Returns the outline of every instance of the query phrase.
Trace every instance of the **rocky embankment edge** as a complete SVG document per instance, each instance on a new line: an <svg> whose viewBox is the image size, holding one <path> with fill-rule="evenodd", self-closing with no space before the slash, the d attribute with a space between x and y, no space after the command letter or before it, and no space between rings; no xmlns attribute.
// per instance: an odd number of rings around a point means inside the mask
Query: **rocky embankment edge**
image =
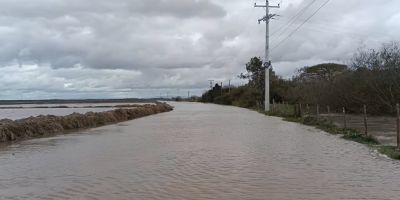
<svg viewBox="0 0 400 200"><path fill-rule="evenodd" d="M173 107L165 103L158 103L154 104L149 104L132 108L124 108L102 112L90 112L83 114L75 113L65 116L52 116L52 115L32 117L13 121L13 120L6 119L0 120L0 143L16 141L38 137L53 136L59 134L81 129L91 128L122 122L159 113L172 111Z"/></svg>

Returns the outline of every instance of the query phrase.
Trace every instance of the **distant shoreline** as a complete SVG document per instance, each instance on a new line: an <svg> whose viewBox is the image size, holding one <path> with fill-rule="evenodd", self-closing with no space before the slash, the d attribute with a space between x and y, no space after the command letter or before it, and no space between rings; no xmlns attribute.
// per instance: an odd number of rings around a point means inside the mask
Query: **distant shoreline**
<svg viewBox="0 0 400 200"><path fill-rule="evenodd" d="M55 99L35 100L0 100L0 106L3 105L11 105L32 104L65 104L84 103L149 103L158 101L171 100L169 99L151 98L147 99L133 98L127 98L125 99Z"/></svg>
<svg viewBox="0 0 400 200"><path fill-rule="evenodd" d="M74 106L64 105L50 104L55 106L17 106L20 105L49 105L47 104L14 104L4 105L0 105L0 110L13 109L62 109L81 108L117 108L115 109L122 108L130 108L141 107L141 104L144 103L148 104L152 103L157 104L157 102L133 102L137 104L131 104L111 105L96 105L90 106L92 105L80 106ZM11 105L16 105L14 106L9 106ZM78 104L80 103L75 103Z"/></svg>

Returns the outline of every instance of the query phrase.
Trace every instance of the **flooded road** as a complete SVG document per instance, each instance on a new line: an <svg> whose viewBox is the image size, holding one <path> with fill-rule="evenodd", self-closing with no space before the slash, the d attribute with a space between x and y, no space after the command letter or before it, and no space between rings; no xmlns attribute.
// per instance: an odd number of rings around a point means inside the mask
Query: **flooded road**
<svg viewBox="0 0 400 200"><path fill-rule="evenodd" d="M391 160L372 152L368 147L332 136L312 128L293 123L284 122L277 118L270 118L249 110L239 108L200 104L178 103L174 111L101 128L89 130L84 133L26 141L0 149L0 199L162 199L263 199L282 200L301 199L308 200L333 199L400 199L400 162Z"/></svg>

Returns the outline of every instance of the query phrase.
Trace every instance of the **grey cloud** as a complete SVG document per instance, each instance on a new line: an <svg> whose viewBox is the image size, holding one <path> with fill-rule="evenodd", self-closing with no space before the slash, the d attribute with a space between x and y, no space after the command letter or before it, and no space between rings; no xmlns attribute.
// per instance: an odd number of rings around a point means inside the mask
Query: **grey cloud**
<svg viewBox="0 0 400 200"><path fill-rule="evenodd" d="M191 18L195 17L206 18L223 17L226 13L224 9L208 0L132 0L128 1L124 0L67 0L38 0L34 1L28 0L2 0L2 5L0 8L0 12L5 16L34 18L32 17L45 18L53 18L68 15L77 15L81 16L86 15L100 14L121 15L132 15L155 16L169 16L183 18Z"/></svg>
<svg viewBox="0 0 400 200"><path fill-rule="evenodd" d="M170 15L181 18L189 18L194 17L209 18L222 17L226 15L226 11L222 7L215 4L208 0L147 0L145 1L138 1L133 4L130 4L130 9L135 12L144 14L148 15L149 14L157 16L162 15L170 16Z"/></svg>
<svg viewBox="0 0 400 200"><path fill-rule="evenodd" d="M33 62L48 64L55 68L66 67L72 67L77 64L82 64L87 67L98 68L122 68L165 67L169 68L192 67L200 67L208 62L205 49L210 50L215 49L219 43L215 38L209 38L196 45L193 36L203 28L199 27L192 31L182 30L175 30L177 26L193 23L188 21L182 21L171 18L166 18L158 21L149 19L141 20L134 18L124 18L113 16L94 15L94 16L79 18L68 16L52 19L40 19L32 21L21 20L5 27L13 30L0 30L0 45L3 52L0 55L0 60L4 63L17 60L23 63L29 63ZM197 23L207 24L209 20L196 19Z"/></svg>
<svg viewBox="0 0 400 200"><path fill-rule="evenodd" d="M2 0L0 11L0 88L2 92L0 98L13 98L23 92L27 98L55 97L84 97L85 93L100 97L108 94L110 97L121 96L156 96L177 87L181 90L192 89L199 92L208 87L207 79L222 81L232 79L234 84L242 84L241 80L236 80L236 75L244 70L244 66L251 56L263 56L265 26L257 24L257 20L264 14L264 10L252 8L252 1L235 0L231 1L220 0L36 0ZM355 50L362 45L372 48L378 46L383 42L400 39L398 33L400 29L398 9L400 2L392 0L384 3L371 0L336 0L331 2L289 39L277 48L272 49L271 54L274 68L281 76L290 77L300 67L326 61L343 62L350 58ZM271 33L286 22L294 14L311 0L284 1L283 9L272 9L282 17L271 22ZM270 38L272 47L310 15L324 1L319 1L283 34Z"/></svg>

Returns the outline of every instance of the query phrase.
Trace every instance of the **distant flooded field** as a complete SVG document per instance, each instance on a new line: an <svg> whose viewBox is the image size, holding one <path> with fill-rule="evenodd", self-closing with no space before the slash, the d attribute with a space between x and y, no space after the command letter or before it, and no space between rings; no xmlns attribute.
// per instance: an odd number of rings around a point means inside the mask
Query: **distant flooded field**
<svg viewBox="0 0 400 200"><path fill-rule="evenodd" d="M135 105L152 104L151 102L147 103L127 102L128 103L75 103L55 104L13 104L1 105L0 103L0 109L11 108L44 108L49 107L47 108L60 107L78 108L93 107L111 107L123 105Z"/></svg>
<svg viewBox="0 0 400 200"><path fill-rule="evenodd" d="M133 105L142 105L146 103L81 103L79 104L30 104L8 105L0 105L0 119L10 119L12 120L21 119L33 116L46 115L65 116L74 113L78 113L83 114L89 112L102 112L112 110L117 108L114 106Z"/></svg>
<svg viewBox="0 0 400 200"><path fill-rule="evenodd" d="M46 115L64 116L67 115L74 113L79 113L83 114L89 112L101 112L111 110L116 108L112 108L110 107L108 108L35 108L13 109L0 109L0 119L5 119L5 118L13 120L25 118L33 116Z"/></svg>

